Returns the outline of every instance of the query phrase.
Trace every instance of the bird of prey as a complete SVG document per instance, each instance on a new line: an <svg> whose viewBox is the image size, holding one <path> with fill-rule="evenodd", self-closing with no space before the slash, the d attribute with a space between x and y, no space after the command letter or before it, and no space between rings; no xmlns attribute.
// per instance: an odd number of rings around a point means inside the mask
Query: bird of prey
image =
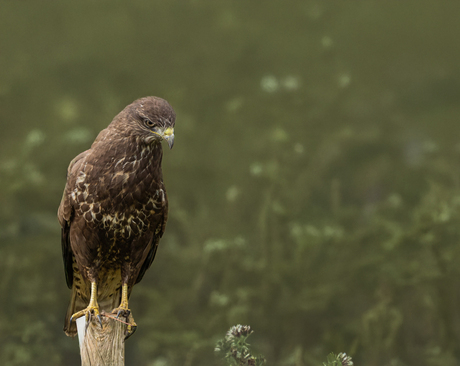
<svg viewBox="0 0 460 366"><path fill-rule="evenodd" d="M102 311L129 317L128 337L136 328L128 307L128 299L134 285L140 281L152 263L160 240L164 232L168 214L168 202L161 170L163 139L172 149L174 141L175 112L166 100L156 97L144 97L129 105L114 118L107 128L101 131L90 148L73 159L68 168L66 185L58 211L58 217L62 230L62 249L67 285L72 291L71 299L65 319L64 330L68 336L76 336L75 318L86 316L87 320L93 316L101 321L100 315Z"/></svg>

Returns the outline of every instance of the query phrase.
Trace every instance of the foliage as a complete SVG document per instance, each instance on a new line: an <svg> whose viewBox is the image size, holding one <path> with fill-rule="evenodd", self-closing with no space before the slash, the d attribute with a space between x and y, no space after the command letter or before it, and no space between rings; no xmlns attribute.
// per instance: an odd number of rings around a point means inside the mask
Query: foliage
<svg viewBox="0 0 460 366"><path fill-rule="evenodd" d="M353 363L351 357L346 355L346 353L340 353L337 355L330 353L327 357L327 363L323 363L323 366L353 366Z"/></svg>
<svg viewBox="0 0 460 366"><path fill-rule="evenodd" d="M249 345L246 340L253 332L250 326L237 325L230 328L225 337L217 342L215 349L216 354L224 361L226 365L232 366L247 365L253 365L257 366L265 364L266 360L261 356L255 357L251 354ZM352 358L345 353L340 353L337 355L330 353L327 357L327 363L323 363L323 366L353 366Z"/></svg>
<svg viewBox="0 0 460 366"><path fill-rule="evenodd" d="M253 332L250 326L237 325L230 328L224 339L218 341L216 345L215 352L224 360L226 365L238 366L243 365L249 365L260 366L266 362L262 356L253 356L250 351L249 346L250 346L246 341L247 339Z"/></svg>

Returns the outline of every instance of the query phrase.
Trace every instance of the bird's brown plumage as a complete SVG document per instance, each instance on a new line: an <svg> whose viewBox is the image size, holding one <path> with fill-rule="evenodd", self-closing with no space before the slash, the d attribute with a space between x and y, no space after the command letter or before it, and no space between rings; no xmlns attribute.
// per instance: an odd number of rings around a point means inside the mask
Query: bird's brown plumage
<svg viewBox="0 0 460 366"><path fill-rule="evenodd" d="M175 122L175 113L167 101L156 97L146 97L135 101L116 116L107 128L101 131L89 150L82 152L69 165L66 185L58 213L58 218L62 228L62 248L67 284L72 290L71 302L66 316L64 329L67 335L76 335L75 323L70 322L71 315L87 306L90 299L90 283L95 281L98 287L97 296L100 309L108 312L120 305L120 286L126 282L130 293L134 285L140 281L154 259L159 241L164 232L168 213L168 203L161 170L162 153L161 140L166 139L171 148L174 136L172 132Z"/></svg>

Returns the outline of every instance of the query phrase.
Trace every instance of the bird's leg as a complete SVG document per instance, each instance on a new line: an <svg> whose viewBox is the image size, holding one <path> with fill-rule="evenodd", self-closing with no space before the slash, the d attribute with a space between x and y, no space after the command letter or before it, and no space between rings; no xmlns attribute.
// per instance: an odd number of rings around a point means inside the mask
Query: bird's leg
<svg viewBox="0 0 460 366"><path fill-rule="evenodd" d="M130 309L128 307L128 286L125 282L122 286L122 290L121 301L120 306L112 310L112 314L117 314L117 318L121 316L124 316L129 324L126 331L126 335L125 339L132 335L137 329L137 325L134 320L131 313Z"/></svg>
<svg viewBox="0 0 460 366"><path fill-rule="evenodd" d="M92 315L96 316L96 317L102 328L102 322L99 310L99 306L97 302L97 285L95 281L91 281L91 294L90 301L88 307L72 315L70 321L71 321L85 315L87 324L88 324L90 320Z"/></svg>
<svg viewBox="0 0 460 366"><path fill-rule="evenodd" d="M122 291L121 302L119 308L120 309L118 312L117 316L121 313L119 312L128 311L129 311L128 304L128 286L127 284L123 284L122 287Z"/></svg>

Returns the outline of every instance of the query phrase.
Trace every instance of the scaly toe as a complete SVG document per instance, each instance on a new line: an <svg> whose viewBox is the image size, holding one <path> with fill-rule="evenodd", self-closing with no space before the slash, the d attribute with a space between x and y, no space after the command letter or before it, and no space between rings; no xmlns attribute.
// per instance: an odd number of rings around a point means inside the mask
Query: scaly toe
<svg viewBox="0 0 460 366"><path fill-rule="evenodd" d="M127 339L134 334L137 329L137 325L134 320L134 319L131 314L130 314L127 320L128 320L129 325L127 327L125 334L125 340Z"/></svg>
<svg viewBox="0 0 460 366"><path fill-rule="evenodd" d="M89 323L91 319L92 316L96 316L96 317L101 325L102 327L102 321L100 315L98 306L88 306L88 307L84 309L73 314L70 319L70 322L84 316L86 317L86 322Z"/></svg>
<svg viewBox="0 0 460 366"><path fill-rule="evenodd" d="M119 318L121 316L126 318L127 320L131 313L130 309L119 307L117 308L112 310L112 313L118 315L115 317Z"/></svg>

